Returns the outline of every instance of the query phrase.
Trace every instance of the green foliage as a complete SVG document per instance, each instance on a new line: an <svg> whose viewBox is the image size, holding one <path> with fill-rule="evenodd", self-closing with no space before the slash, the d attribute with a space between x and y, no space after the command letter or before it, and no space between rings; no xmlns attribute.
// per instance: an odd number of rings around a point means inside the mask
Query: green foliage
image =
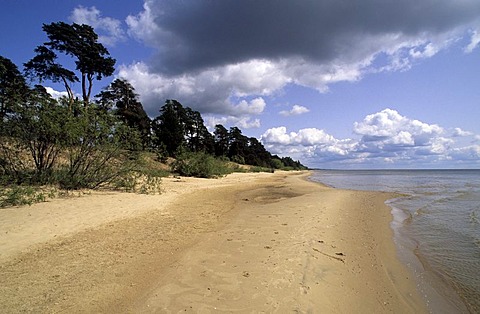
<svg viewBox="0 0 480 314"><path fill-rule="evenodd" d="M127 150L138 146L138 134L119 121L110 113L104 111L93 105L82 107L77 103L75 116L70 116L67 122L68 135L65 150L68 157L68 165L61 174L59 182L62 187L67 189L90 188L96 188L107 185L117 178L126 174L135 168L136 153Z"/></svg>
<svg viewBox="0 0 480 314"><path fill-rule="evenodd" d="M293 169L300 169L304 168L301 164L290 159L286 159L286 164L277 156L273 156L268 152L260 141L253 137L248 137L242 134L242 131L237 127L232 127L228 130L220 124L216 125L213 136L207 131L200 113L182 105L177 100L167 100L165 104L160 110L160 115L152 121L153 141L159 156L158 160L166 161L168 157L175 157L179 158L187 152L203 152L209 155L214 155L219 158L225 158L230 160L235 163L256 166L266 168L282 169L287 166Z"/></svg>
<svg viewBox="0 0 480 314"><path fill-rule="evenodd" d="M209 154L213 154L215 150L215 139L205 126L203 119L198 111L195 111L188 107L183 107L177 100L167 100L165 104L160 110L160 115L152 121L152 127L154 138L154 143L156 147L163 147L169 157L175 157L180 155L184 150L192 152L205 152Z"/></svg>
<svg viewBox="0 0 480 314"><path fill-rule="evenodd" d="M26 76L33 80L38 79L40 83L46 80L49 80L56 83L63 83L68 95L69 100L73 102L74 94L70 86L71 83L79 82L79 80L75 73L65 68L60 64L56 62L57 56L55 52L45 46L38 46L35 50L36 56L24 64Z"/></svg>
<svg viewBox="0 0 480 314"><path fill-rule="evenodd" d="M239 164L245 164L245 160L243 156L237 155L235 155L231 157L231 161Z"/></svg>
<svg viewBox="0 0 480 314"><path fill-rule="evenodd" d="M236 166L232 166L231 168L233 172L241 173L245 173L249 172L249 169L244 167L240 167L239 165L234 165Z"/></svg>
<svg viewBox="0 0 480 314"><path fill-rule="evenodd" d="M214 133L215 147L215 155L218 156L222 156L226 157L228 155L229 147L229 135L228 131L223 125L219 124L218 123L215 127Z"/></svg>
<svg viewBox="0 0 480 314"><path fill-rule="evenodd" d="M281 169L285 166L284 165L280 159L276 158L272 158L271 163L272 168L277 169Z"/></svg>
<svg viewBox="0 0 480 314"><path fill-rule="evenodd" d="M151 120L150 119L144 110L142 104L138 101L138 97L132 85L127 81L123 79L116 79L97 96L100 107L106 110L113 110L114 114L118 116L123 122L131 128L137 130L141 136L142 148L145 149L149 145L150 139Z"/></svg>
<svg viewBox="0 0 480 314"><path fill-rule="evenodd" d="M25 79L19 71L17 67L10 59L0 56L0 129L2 126L3 120L5 116L14 112L15 112L17 106L23 102L28 90L28 88Z"/></svg>
<svg viewBox="0 0 480 314"><path fill-rule="evenodd" d="M132 192L136 193L153 195L154 194L161 194L162 192L161 184L163 175L156 175L144 174L136 172L133 172L123 176L117 178L112 184L114 188L118 190L122 190L126 192Z"/></svg>
<svg viewBox="0 0 480 314"><path fill-rule="evenodd" d="M214 178L223 176L233 172L232 168L228 167L228 165L224 162L215 158L211 155L200 152L198 153L186 153L181 156L174 162L172 166L172 170L177 173L184 176L191 176L205 178Z"/></svg>
<svg viewBox="0 0 480 314"><path fill-rule="evenodd" d="M301 161L295 161L290 157L284 157L280 159L284 165L284 170L305 170L308 169L299 162Z"/></svg>
<svg viewBox="0 0 480 314"><path fill-rule="evenodd" d="M39 183L46 183L55 163L65 139L66 130L65 123L69 111L64 107L56 103L44 89L38 85L35 89L30 91L25 97L25 102L18 106L13 114L8 115L4 120L4 128L2 134L3 140L0 144L0 157L4 171L14 177L18 183L27 179L25 174L31 173L30 180ZM31 162L19 157L27 154L31 157ZM31 171L31 163L33 163L35 171Z"/></svg>
<svg viewBox="0 0 480 314"><path fill-rule="evenodd" d="M180 103L174 100L167 100L165 104L160 111L160 115L152 121L152 128L156 138L156 145L158 146L163 145L168 155L172 157L176 155L177 149L185 143L184 135L185 131L182 121L185 121L185 114L184 109Z"/></svg>
<svg viewBox="0 0 480 314"><path fill-rule="evenodd" d="M31 186L24 186L14 185L0 191L0 208L14 206L27 205L31 205L34 203L45 202L47 197L52 197L56 194L51 191L46 193L44 191L38 190Z"/></svg>
<svg viewBox="0 0 480 314"><path fill-rule="evenodd" d="M255 172L253 173L264 172L273 173L275 169L264 167L255 166L250 168L249 172Z"/></svg>
<svg viewBox="0 0 480 314"><path fill-rule="evenodd" d="M155 159L155 154L144 152L139 154L137 159L135 161L135 169L120 176L112 182L111 186L118 190L137 193L148 194L160 194L162 191L161 186L162 178L170 175L170 172L161 167Z"/></svg>
<svg viewBox="0 0 480 314"><path fill-rule="evenodd" d="M247 147L248 147L248 138L242 134L242 131L237 127L231 127L229 133L228 132L229 142L229 146L228 157L233 161L235 161L234 158L238 158L236 156L240 157L244 159L245 159ZM244 161L242 162L238 162L244 164L246 162Z"/></svg>
<svg viewBox="0 0 480 314"><path fill-rule="evenodd" d="M46 93L37 90L32 92L28 102L17 108L15 114L9 115L5 121L6 128L0 143L0 166L3 176L8 176L11 183L45 184L58 184L65 189L96 188L107 185L136 168L136 151L140 146L138 132L130 128L111 113L100 109L94 105L85 106L79 102L73 103L70 108L50 98ZM58 162L58 158L61 153L63 158L63 162Z"/></svg>
<svg viewBox="0 0 480 314"><path fill-rule="evenodd" d="M165 146L163 143L159 143L161 144L155 149L156 155L156 160L160 162L165 163L167 162L169 156Z"/></svg>
<svg viewBox="0 0 480 314"><path fill-rule="evenodd" d="M43 29L49 40L35 49L37 55L31 60L25 64L26 72L32 77L36 77L41 81L47 79L57 82L63 82L68 93L70 104L75 99L69 83L81 81L83 101L86 106L89 102L94 79L99 80L103 77L111 76L114 72L115 59L109 57L109 52L102 44L98 42L98 36L94 31L92 27L84 24L80 25L75 23L69 24L62 22L43 24ZM57 51L71 57L75 60L76 70L80 72L81 80L76 76L74 72L65 68L56 62L57 57L54 51Z"/></svg>
<svg viewBox="0 0 480 314"><path fill-rule="evenodd" d="M189 151L194 152L198 152L203 151L209 154L213 154L215 150L214 137L209 133L208 129L204 126L204 121L201 115L198 111L195 111L190 108L186 107L184 110L184 116L185 120L181 122L184 124L184 129L185 145Z"/></svg>

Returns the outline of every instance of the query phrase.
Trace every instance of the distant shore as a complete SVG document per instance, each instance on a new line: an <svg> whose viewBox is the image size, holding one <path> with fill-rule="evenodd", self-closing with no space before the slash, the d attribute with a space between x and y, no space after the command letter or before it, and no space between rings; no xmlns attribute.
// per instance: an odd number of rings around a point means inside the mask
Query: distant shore
<svg viewBox="0 0 480 314"><path fill-rule="evenodd" d="M404 265L398 260L390 226L392 215L384 202L394 195L386 193L338 190L305 180L308 172L275 172L277 173L233 174L221 179L165 178L163 184L164 193L160 195L141 195L125 193L95 193L78 198L60 199L27 207L0 209L0 308L3 313L28 312L209 312L219 311L256 312L308 312L343 313L347 312L368 313L374 312L421 313L427 311L416 290L414 280Z"/></svg>

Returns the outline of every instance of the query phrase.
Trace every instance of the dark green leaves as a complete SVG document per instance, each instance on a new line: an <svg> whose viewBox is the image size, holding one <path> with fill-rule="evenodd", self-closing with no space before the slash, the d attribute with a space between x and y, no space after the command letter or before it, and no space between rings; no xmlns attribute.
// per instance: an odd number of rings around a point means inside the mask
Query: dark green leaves
<svg viewBox="0 0 480 314"><path fill-rule="evenodd" d="M36 78L40 81L47 80L63 83L69 95L70 102L74 100L74 95L70 87L70 83L82 81L82 94L85 107L89 102L94 79L99 80L105 77L111 76L114 72L115 59L111 58L108 51L102 44L98 42L98 36L90 25L69 24L62 22L43 24L43 29L49 40L35 49L36 56L25 64L25 70L27 75L32 78ZM76 66L75 70L80 73L80 77L76 75L73 71L65 68L56 62L57 56L55 52L59 52L64 54L73 58Z"/></svg>

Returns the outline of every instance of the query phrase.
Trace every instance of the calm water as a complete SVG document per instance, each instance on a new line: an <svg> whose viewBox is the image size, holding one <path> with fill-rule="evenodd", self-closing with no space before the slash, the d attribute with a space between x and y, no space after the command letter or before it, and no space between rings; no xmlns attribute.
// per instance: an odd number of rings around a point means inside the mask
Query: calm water
<svg viewBox="0 0 480 314"><path fill-rule="evenodd" d="M480 313L480 170L383 170L361 171L323 171L315 171L311 179L337 188L396 192L408 195L388 202L394 216L393 227L397 245L408 248L412 259L404 258L404 260L415 273L419 284L419 288L432 312L465 312ZM407 251L400 248L400 255L408 255Z"/></svg>

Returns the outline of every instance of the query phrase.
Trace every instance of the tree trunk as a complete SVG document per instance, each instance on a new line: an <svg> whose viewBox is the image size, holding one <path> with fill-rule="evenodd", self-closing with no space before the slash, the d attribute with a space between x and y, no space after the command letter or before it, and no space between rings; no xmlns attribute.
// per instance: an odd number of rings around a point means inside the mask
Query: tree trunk
<svg viewBox="0 0 480 314"><path fill-rule="evenodd" d="M69 107L70 111L72 109L72 105L74 100L74 95L72 90L68 83L68 82L65 77L62 77L63 82L67 92L69 101Z"/></svg>
<svg viewBox="0 0 480 314"><path fill-rule="evenodd" d="M86 83L86 73L82 73L82 91L84 104L85 108L88 104L89 99L88 98Z"/></svg>
<svg viewBox="0 0 480 314"><path fill-rule="evenodd" d="M88 81L88 86L87 101L86 99L87 103L88 104L90 96L91 96L91 92L93 84L93 74L89 74L87 75Z"/></svg>

